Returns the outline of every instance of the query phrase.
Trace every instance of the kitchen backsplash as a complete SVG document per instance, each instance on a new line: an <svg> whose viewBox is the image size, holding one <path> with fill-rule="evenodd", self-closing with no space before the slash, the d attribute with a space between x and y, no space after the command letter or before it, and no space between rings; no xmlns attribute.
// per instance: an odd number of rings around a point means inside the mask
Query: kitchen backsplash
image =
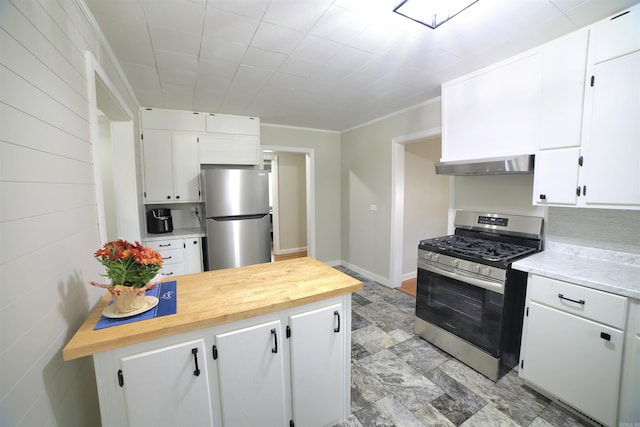
<svg viewBox="0 0 640 427"><path fill-rule="evenodd" d="M549 207L548 212L546 238L549 241L629 253L640 254L640 211L599 209L561 208Z"/></svg>

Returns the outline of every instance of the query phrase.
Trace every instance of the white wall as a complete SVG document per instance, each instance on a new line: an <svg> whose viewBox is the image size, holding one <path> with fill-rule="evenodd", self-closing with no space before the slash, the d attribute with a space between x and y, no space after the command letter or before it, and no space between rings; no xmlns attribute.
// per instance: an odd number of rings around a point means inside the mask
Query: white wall
<svg viewBox="0 0 640 427"><path fill-rule="evenodd" d="M315 180L314 184L315 200L316 259L332 265L339 264L341 259L340 236L341 232L340 219L341 204L340 195L340 135L336 132L330 132L319 130L278 126L261 123L261 145L268 146L279 146L308 148L314 150L315 167Z"/></svg>
<svg viewBox="0 0 640 427"><path fill-rule="evenodd" d="M391 192L391 151L393 138L440 127L441 121L441 111L439 97L415 107L341 133L341 192L342 260L347 264L376 279L383 280L390 278ZM377 209L371 211L371 205L375 205Z"/></svg>
<svg viewBox="0 0 640 427"><path fill-rule="evenodd" d="M68 362L62 360L61 350L86 317L103 291L90 287L86 282L100 278L101 267L92 257L99 245L92 147L90 141L87 77L85 73L85 49L93 53L121 93L126 94L127 90L88 22L75 2L71 0L16 1L0 0L0 86L0 296L0 425L41 426L45 425L76 426L99 425L99 413L92 362L88 357ZM134 112L137 107L131 96L126 101Z"/></svg>
<svg viewBox="0 0 640 427"><path fill-rule="evenodd" d="M403 280L414 277L416 273L417 246L421 239L436 237L447 234L447 223L449 203L449 187L450 177L435 174L435 164L441 159L441 137L405 144L404 214L402 276Z"/></svg>

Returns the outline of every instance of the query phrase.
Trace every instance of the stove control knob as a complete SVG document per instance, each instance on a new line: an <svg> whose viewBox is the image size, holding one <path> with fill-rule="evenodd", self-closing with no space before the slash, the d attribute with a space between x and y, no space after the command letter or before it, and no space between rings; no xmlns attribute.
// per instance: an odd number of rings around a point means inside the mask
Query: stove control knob
<svg viewBox="0 0 640 427"><path fill-rule="evenodd" d="M485 267L483 273L485 275L489 276L491 271L492 270L488 267Z"/></svg>
<svg viewBox="0 0 640 427"><path fill-rule="evenodd" d="M439 259L439 254L434 254L433 256L433 260L436 261L440 260Z"/></svg>
<svg viewBox="0 0 640 427"><path fill-rule="evenodd" d="M476 273L478 273L480 270L480 265L476 264L473 268L473 272Z"/></svg>
<svg viewBox="0 0 640 427"><path fill-rule="evenodd" d="M424 254L424 258L427 259L431 259L432 252L431 254L431 252L427 252Z"/></svg>
<svg viewBox="0 0 640 427"><path fill-rule="evenodd" d="M459 263L460 262L456 259L455 258L452 262L452 266L456 268L458 267Z"/></svg>

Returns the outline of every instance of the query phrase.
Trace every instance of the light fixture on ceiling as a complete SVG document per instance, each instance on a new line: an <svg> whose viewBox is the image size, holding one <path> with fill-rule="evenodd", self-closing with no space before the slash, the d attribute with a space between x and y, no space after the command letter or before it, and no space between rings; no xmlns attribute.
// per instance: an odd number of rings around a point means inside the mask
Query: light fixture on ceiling
<svg viewBox="0 0 640 427"><path fill-rule="evenodd" d="M394 12L399 14L428 27L434 29L441 25L472 5L479 0L401 0L399 4L394 8Z"/></svg>

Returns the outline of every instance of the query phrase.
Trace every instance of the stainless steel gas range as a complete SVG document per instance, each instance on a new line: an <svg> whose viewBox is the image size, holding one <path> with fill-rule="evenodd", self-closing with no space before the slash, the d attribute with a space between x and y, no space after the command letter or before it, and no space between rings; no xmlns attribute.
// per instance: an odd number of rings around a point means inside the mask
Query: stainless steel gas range
<svg viewBox="0 0 640 427"><path fill-rule="evenodd" d="M542 250L543 219L538 217L465 211L457 211L454 222L456 234L420 241L418 248L418 262L415 333L496 382L505 373L518 363L527 279L526 273L511 269L511 263Z"/></svg>

